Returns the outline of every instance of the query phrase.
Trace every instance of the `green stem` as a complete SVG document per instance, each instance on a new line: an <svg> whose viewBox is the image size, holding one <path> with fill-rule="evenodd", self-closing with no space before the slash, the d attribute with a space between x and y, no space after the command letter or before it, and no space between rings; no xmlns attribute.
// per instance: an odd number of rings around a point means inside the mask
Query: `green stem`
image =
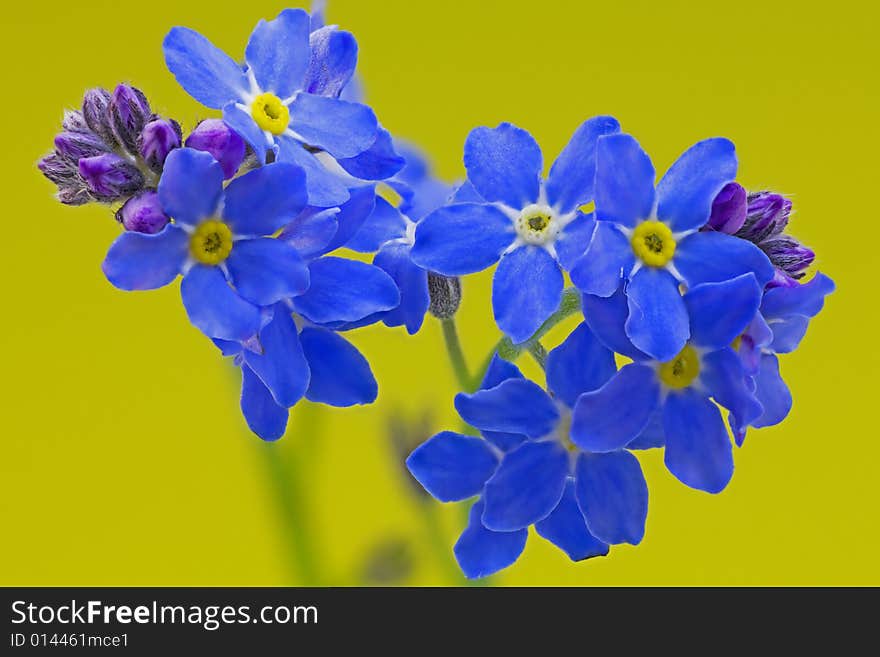
<svg viewBox="0 0 880 657"><path fill-rule="evenodd" d="M448 355L459 386L463 390L470 390L472 382L466 363L458 334L454 317L441 320L444 339Z"/></svg>
<svg viewBox="0 0 880 657"><path fill-rule="evenodd" d="M547 351L540 341L529 341L528 348L529 353L541 368L542 370L546 370L546 365Z"/></svg>
<svg viewBox="0 0 880 657"><path fill-rule="evenodd" d="M524 352L528 350L558 324L572 315L581 310L581 295L575 288L569 288L564 291L559 308L541 326L529 339L522 343L513 344L507 336L499 341L489 356L489 362L493 354L497 353L500 357L513 362Z"/></svg>

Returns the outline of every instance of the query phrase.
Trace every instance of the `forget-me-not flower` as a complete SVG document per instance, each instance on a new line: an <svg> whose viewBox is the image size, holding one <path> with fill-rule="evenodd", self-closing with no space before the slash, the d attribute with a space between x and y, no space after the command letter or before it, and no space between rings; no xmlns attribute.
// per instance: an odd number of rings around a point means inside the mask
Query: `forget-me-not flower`
<svg viewBox="0 0 880 657"><path fill-rule="evenodd" d="M494 277L492 301L496 323L516 344L527 340L558 307L563 289L563 269L568 270L584 251L593 227L593 219L577 209L593 199L597 140L602 136L619 132L619 123L611 117L597 117L588 120L579 127L554 163L546 180L542 179L543 157L539 146L528 132L506 122L493 129L482 127L472 130L465 143L464 159L469 185L479 196L477 202L455 203L436 210L419 223L412 252L413 261L424 268L449 277L478 272L499 261Z"/></svg>
<svg viewBox="0 0 880 657"><path fill-rule="evenodd" d="M124 290L145 290L163 287L182 274L181 295L190 321L208 337L237 341L249 340L258 333L265 320L260 308L302 294L309 286L309 268L295 247L271 236L296 217L306 204L307 193L304 172L300 167L283 163L264 166L235 179L224 189L224 171L210 153L180 147L168 156L158 188L158 196L164 212L174 220L154 235L128 231L119 236L110 247L103 265L104 273L113 285Z"/></svg>
<svg viewBox="0 0 880 657"><path fill-rule="evenodd" d="M661 361L671 359L682 350L689 338L688 314L680 290L682 284L691 287L708 282L722 282L751 271L763 287L773 276L773 267L765 254L752 243L726 234L700 231L709 219L713 201L720 190L736 177L737 161L734 146L729 140L718 138L702 141L687 150L672 166L655 187L655 169L650 159L631 135L619 134L599 139L596 157L595 209L596 227L588 248L571 271L572 282L586 294L609 297L618 291L621 275L625 282L624 291L628 305L625 334L639 350Z"/></svg>
<svg viewBox="0 0 880 657"><path fill-rule="evenodd" d="M737 424L748 425L761 416L763 410L748 382L741 359L731 347L756 316L762 297L762 289L754 275L749 273L728 281L695 285L683 297L689 333L688 341L675 357L663 362L653 359L626 343L627 306L621 291L609 297L584 296L584 314L604 344L634 359L633 363L626 365L601 389L580 396L572 417L586 429L576 440L581 447L600 451L665 445L665 462L671 473L688 486L713 493L723 491L733 474L732 446L719 406L729 409Z"/></svg>
<svg viewBox="0 0 880 657"><path fill-rule="evenodd" d="M209 107L223 110L224 120L250 144L262 163L271 150L278 160L296 163L307 171L310 205L329 207L344 203L348 197L347 185L338 172L344 172L346 164L375 145L379 129L375 115L368 106L338 99L339 94L354 72L357 56L357 45L352 34L329 27L312 32L308 13L300 9L286 9L272 21L260 21L252 33L245 51L245 67L241 66L195 31L182 27L174 27L163 41L166 63L183 88L198 101ZM353 175L365 173L359 169Z"/></svg>
<svg viewBox="0 0 880 657"><path fill-rule="evenodd" d="M583 446L588 427L571 410L581 395L604 385L616 371L613 353L602 345L584 323L547 357L547 382L550 393L523 377L517 368L495 356L481 390L473 394L458 394L455 404L460 416L469 424L481 430L482 438L447 432L439 433L414 451L406 463L412 473L433 496L442 501L454 501L480 496L471 511L469 524L454 548L457 559L467 577L482 577L512 564L525 546L528 526L535 524L536 532L562 549L574 561L608 553L609 544L641 542L647 513L648 491L638 460L622 446L612 450L593 450Z"/></svg>

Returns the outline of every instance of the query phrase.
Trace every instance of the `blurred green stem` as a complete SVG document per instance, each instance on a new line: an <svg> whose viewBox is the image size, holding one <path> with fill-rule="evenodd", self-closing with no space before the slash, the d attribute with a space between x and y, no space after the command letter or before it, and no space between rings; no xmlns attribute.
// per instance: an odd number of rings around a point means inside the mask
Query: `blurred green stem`
<svg viewBox="0 0 880 657"><path fill-rule="evenodd" d="M546 365L547 351L540 341L536 341L529 342L528 348L528 352L537 363L543 370L546 370Z"/></svg>
<svg viewBox="0 0 880 657"><path fill-rule="evenodd" d="M441 320L441 322L447 353L460 389L467 391L471 390L472 381L466 363L462 349L454 317Z"/></svg>

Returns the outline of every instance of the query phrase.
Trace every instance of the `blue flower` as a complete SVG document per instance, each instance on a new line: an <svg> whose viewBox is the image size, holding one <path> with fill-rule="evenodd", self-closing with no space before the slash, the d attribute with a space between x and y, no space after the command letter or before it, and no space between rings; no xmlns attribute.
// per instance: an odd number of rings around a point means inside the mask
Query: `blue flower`
<svg viewBox="0 0 880 657"><path fill-rule="evenodd" d="M481 430L482 438L447 432L439 433L414 451L406 462L411 472L430 494L441 501L455 501L480 496L471 510L469 523L453 550L467 577L484 577L515 562L525 545L528 527L534 524L537 533L558 546L574 561L608 553L609 544L641 542L647 513L648 489L638 461L623 445L613 449L594 450L582 444L591 427L571 411L581 396L606 384L616 371L613 353L602 345L584 323L547 357L547 382L550 395L534 383L525 379L514 365L494 357L480 391L456 396L456 408L465 422ZM606 421L599 417L599 431Z"/></svg>
<svg viewBox="0 0 880 657"><path fill-rule="evenodd" d="M574 409L573 420L588 429L572 437L579 446L597 451L614 450L627 446L632 449L665 446L665 462L671 473L688 486L715 494L725 488L733 473L732 445L718 406L728 409L733 418L732 424L749 425L762 415L763 409L748 382L742 362L732 346L754 319L761 303L762 289L752 272L728 281L695 285L683 297L689 340L673 358L661 362L648 356L631 345L625 332L628 308L622 290L606 298L584 295L584 312L587 322L606 346L633 359L633 363L626 365L601 389L580 396Z"/></svg>
<svg viewBox="0 0 880 657"><path fill-rule="evenodd" d="M110 246L102 269L112 285L124 290L145 290L163 287L182 274L181 295L190 321L208 337L245 342L257 334L265 320L260 308L301 294L310 286L309 267L294 247L271 236L300 213L306 202L305 174L301 168L290 164L274 164L254 170L234 180L224 189L224 171L209 153L186 148L175 149L168 157L157 192L164 212L174 220L156 234L125 232Z"/></svg>
<svg viewBox="0 0 880 657"><path fill-rule="evenodd" d="M688 315L680 291L680 284L690 287L709 282L721 282L751 272L763 287L773 276L773 267L766 255L750 242L717 232L699 232L709 219L713 202L720 190L736 177L737 163L734 145L726 139L716 138L697 143L678 159L654 188L655 170L648 156L632 136L621 134L600 138L596 156L595 206L596 226L587 250L571 270L572 282L586 294L609 297L616 293L623 275L627 305L626 336L639 350L661 361L669 360L682 350L689 338Z"/></svg>
<svg viewBox="0 0 880 657"><path fill-rule="evenodd" d="M208 107L223 110L224 120L252 146L260 161L265 161L268 152L273 152L278 160L292 162L304 168L307 174L310 205L326 207L336 206L347 201L349 181L367 176L372 180L393 175L402 164L390 148L390 137L379 129L374 112L366 105L340 100L338 96L355 71L358 46L352 34L325 26L312 32L308 13L297 8L281 11L275 20L259 22L251 35L245 51L246 66L242 67L197 32L183 27L174 27L163 41L166 63L181 85L191 96Z"/></svg>
<svg viewBox="0 0 880 657"><path fill-rule="evenodd" d="M409 334L415 334L421 327L430 303L429 290L429 272L413 262L411 254L416 226L428 213L443 205L452 194L452 187L430 176L428 163L415 148L397 144L396 149L405 154L407 164L401 172L387 182L402 197L398 208L381 197L376 198L374 210L346 246L354 250L367 253L376 252L373 263L385 271L393 278L401 293L401 304L377 318L390 327L405 326Z"/></svg>
<svg viewBox="0 0 880 657"><path fill-rule="evenodd" d="M234 356L242 371L241 410L251 430L265 440L276 440L285 433L289 409L303 397L313 402L342 407L372 403L376 399L378 388L367 360L350 342L340 335L339 331L373 322L371 318L396 307L400 301L400 294L392 278L375 265L322 254L332 245L337 226L336 218L346 210L335 209L318 213L308 208L279 234L279 240L296 249L307 262L310 282L308 290L295 297L286 299L263 311L265 326L256 338L240 342L221 340L213 340L225 356Z"/></svg>
<svg viewBox="0 0 880 657"><path fill-rule="evenodd" d="M578 208L593 199L597 140L602 136L619 132L618 122L610 117L597 117L582 123L554 163L546 181L542 179L543 157L539 146L528 132L506 122L493 129L482 127L472 130L465 143L464 160L473 201L457 203L441 208L425 217L416 230L412 259L422 267L446 276L457 276L480 271L501 260L494 276L492 300L496 323L516 344L527 340L558 307L563 289L563 269L569 269L585 249L594 225L592 217L579 212Z"/></svg>
<svg viewBox="0 0 880 657"><path fill-rule="evenodd" d="M735 343L736 349L742 361L749 384L762 407L762 413L747 424L759 428L779 424L788 414L792 405L791 394L780 374L778 355L790 353L797 348L807 329L810 319L817 315L823 307L825 297L835 290L834 282L823 273L817 273L809 282L801 284L789 278L792 282L788 285L772 287L765 291L758 314ZM743 445L747 425L732 415L729 419L737 445Z"/></svg>

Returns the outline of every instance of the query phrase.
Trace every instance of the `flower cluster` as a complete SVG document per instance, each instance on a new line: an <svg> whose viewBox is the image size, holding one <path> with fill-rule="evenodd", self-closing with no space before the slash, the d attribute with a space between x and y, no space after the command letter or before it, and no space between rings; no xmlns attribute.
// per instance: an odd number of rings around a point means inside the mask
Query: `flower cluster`
<svg viewBox="0 0 880 657"><path fill-rule="evenodd" d="M734 474L733 444L742 445L748 428L780 423L791 409L792 397L780 375L779 356L795 350L834 284L820 272L805 281L816 254L787 233L792 207L787 197L766 191L749 194L737 181L736 149L728 139L710 138L688 148L657 182L651 158L612 116L598 116L582 122L544 176L543 152L530 133L510 123L473 129L464 144L465 180L453 186L435 178L420 151L391 135L361 99L355 75L358 52L355 36L297 8L255 26L239 63L189 27L173 27L162 44L168 69L191 98L222 115L200 121L186 136L178 122L155 115L144 93L129 85L87 91L81 109L66 113L53 151L37 164L65 204L110 203L122 228L102 264L107 281L122 291L152 290L180 280L181 300L190 322L241 369L241 410L252 432L269 441L285 435L290 409L303 399L338 407L372 403L379 392L368 361L344 334L378 322L416 334L429 314L443 322L451 354L458 344L453 322L463 293L460 277L495 266L491 309L503 337L474 385L459 352L452 360L462 388L454 407L472 431L439 433L411 452L406 465L425 490L443 503L476 498L454 552L467 577L484 577L515 562L524 548L530 526L576 561L607 554L611 545L642 541L648 510L648 486L634 451L660 447L670 472L689 487L717 494ZM549 354L541 342L546 330L575 309L584 320ZM526 379L512 361L528 351L545 369L546 386ZM347 257L340 248L372 255L372 264Z"/></svg>

